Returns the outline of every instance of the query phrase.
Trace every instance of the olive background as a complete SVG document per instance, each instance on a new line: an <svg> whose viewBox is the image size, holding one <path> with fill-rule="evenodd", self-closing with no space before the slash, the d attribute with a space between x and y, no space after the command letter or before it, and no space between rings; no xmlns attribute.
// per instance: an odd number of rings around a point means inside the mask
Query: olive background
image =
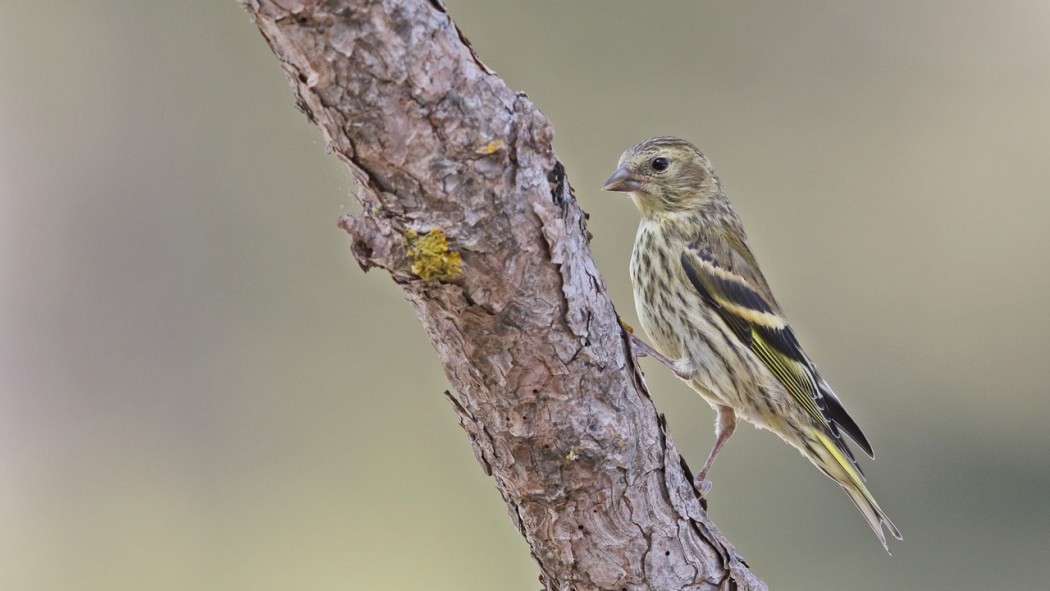
<svg viewBox="0 0 1050 591"><path fill-rule="evenodd" d="M353 181L294 103L283 73L248 16L235 1L6 2L0 34L0 588L12 590L538 589L537 570L442 395L448 383L411 309L386 275L359 271L335 219L355 209ZM674 134L692 140L708 153L745 223L762 266L802 342L874 444L878 461L864 463L872 492L905 535L888 557L844 494L776 436L741 426L711 473L710 514L771 589L1038 589L1050 578L1050 437L1047 433L1050 264L1050 4L1036 1L824 2L500 2L448 0L448 9L488 65L529 97L554 122L556 150L590 219L595 257L621 315L635 322L626 268L638 215L628 199L598 190L624 148L649 135ZM683 454L698 466L713 440L713 411L665 369L645 359L649 387Z"/></svg>

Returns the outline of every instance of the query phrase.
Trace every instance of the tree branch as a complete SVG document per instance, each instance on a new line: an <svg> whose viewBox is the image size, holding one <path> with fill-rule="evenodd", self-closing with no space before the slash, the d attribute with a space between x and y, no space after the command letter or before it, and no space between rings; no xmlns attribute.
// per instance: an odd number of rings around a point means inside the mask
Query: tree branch
<svg viewBox="0 0 1050 591"><path fill-rule="evenodd" d="M547 589L765 589L706 515L685 466L650 398L589 250L584 214L577 204L564 169L551 149L552 126L524 95L514 92L479 60L438 0L242 0L288 75L300 108L321 128L330 148L350 167L359 183L363 214L343 217L338 224L352 235L351 251L364 270L380 266L406 291L459 397L448 396L483 468L494 477L514 523L530 545Z"/></svg>

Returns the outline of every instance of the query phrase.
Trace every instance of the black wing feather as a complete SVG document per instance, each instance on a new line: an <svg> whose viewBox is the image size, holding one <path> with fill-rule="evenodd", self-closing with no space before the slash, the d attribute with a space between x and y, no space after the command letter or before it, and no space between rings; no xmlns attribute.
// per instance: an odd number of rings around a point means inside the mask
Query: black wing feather
<svg viewBox="0 0 1050 591"><path fill-rule="evenodd" d="M870 458L874 458L873 448L857 424L848 413L834 394L829 389L822 379L819 386L822 391L826 409L825 414L847 434Z"/></svg>

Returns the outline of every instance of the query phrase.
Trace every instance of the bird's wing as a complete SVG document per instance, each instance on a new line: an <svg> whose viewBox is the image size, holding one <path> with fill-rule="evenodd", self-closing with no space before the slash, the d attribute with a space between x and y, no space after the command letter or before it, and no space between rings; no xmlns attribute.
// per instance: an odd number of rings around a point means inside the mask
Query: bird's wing
<svg viewBox="0 0 1050 591"><path fill-rule="evenodd" d="M746 244L718 236L699 239L682 252L681 261L686 274L693 286L716 311L738 339L758 357L785 387L799 405L818 422L826 425L834 436L839 439L839 429L846 432L868 455L873 456L870 443L808 359L774 299ZM842 448L853 461L853 455L843 441Z"/></svg>

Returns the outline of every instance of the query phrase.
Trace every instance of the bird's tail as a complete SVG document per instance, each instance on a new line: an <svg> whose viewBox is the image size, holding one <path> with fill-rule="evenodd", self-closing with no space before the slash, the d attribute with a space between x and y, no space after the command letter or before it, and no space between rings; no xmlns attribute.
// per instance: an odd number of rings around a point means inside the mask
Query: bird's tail
<svg viewBox="0 0 1050 591"><path fill-rule="evenodd" d="M884 533L883 526L897 539L902 539L900 532L878 505L864 483L861 475L836 441L815 427L814 432L823 449L816 449L817 457L811 458L818 467L841 486L858 508L889 554L889 551Z"/></svg>

